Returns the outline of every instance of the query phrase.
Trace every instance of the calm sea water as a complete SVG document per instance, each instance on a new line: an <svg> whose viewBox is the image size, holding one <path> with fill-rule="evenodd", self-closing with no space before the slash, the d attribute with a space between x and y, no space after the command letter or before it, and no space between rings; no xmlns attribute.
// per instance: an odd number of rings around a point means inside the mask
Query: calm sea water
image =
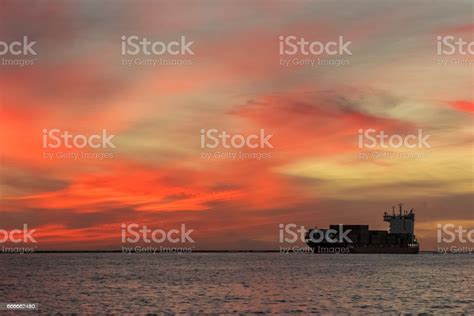
<svg viewBox="0 0 474 316"><path fill-rule="evenodd" d="M32 302L40 304L40 313L125 313L134 314L157 313L323 313L397 313L474 314L474 256L425 254L415 255L326 255L263 253L231 253L157 254L56 254L0 255L0 302Z"/></svg>

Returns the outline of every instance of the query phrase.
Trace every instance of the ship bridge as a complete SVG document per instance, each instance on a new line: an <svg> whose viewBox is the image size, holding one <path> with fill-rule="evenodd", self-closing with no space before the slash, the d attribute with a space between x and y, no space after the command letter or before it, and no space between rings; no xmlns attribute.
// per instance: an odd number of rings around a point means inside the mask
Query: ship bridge
<svg viewBox="0 0 474 316"><path fill-rule="evenodd" d="M402 210L402 204L399 204L399 212L397 215L395 212L395 207L392 208L392 213L391 215L386 212L384 214L384 221L388 222L390 226L389 231L390 234L406 234L414 237L414 229L415 215L412 208L409 212L406 210Z"/></svg>

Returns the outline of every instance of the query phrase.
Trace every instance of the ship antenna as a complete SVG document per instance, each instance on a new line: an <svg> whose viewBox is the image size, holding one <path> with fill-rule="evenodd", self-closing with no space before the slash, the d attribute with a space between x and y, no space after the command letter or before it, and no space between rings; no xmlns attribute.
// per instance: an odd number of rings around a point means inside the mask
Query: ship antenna
<svg viewBox="0 0 474 316"><path fill-rule="evenodd" d="M399 204L399 208L400 216L402 216L402 205L404 204L400 203Z"/></svg>

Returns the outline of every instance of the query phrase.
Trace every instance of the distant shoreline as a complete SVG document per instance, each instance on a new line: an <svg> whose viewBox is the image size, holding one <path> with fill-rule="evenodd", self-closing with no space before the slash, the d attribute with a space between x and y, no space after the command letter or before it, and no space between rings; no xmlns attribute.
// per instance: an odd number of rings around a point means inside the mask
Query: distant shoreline
<svg viewBox="0 0 474 316"><path fill-rule="evenodd" d="M280 253L280 250L194 250L191 252L156 252L156 254L178 254L201 253ZM0 254L27 254L44 253L48 254L63 253L126 253L121 250L40 250L27 253L4 252L0 252ZM438 251L420 251L419 254L438 254ZM130 253L143 254L150 254L150 252L139 252L133 251ZM293 253L298 253L297 251Z"/></svg>

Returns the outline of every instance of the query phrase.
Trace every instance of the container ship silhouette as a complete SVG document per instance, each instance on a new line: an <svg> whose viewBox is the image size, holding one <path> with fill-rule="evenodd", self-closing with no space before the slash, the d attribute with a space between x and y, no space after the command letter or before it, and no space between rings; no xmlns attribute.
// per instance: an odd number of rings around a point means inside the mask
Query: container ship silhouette
<svg viewBox="0 0 474 316"><path fill-rule="evenodd" d="M395 207L392 207L392 215L385 212L383 217L384 221L389 223L389 231L377 230L369 230L369 225L330 225L329 229L311 229L306 232L306 244L311 247L314 253L363 253L386 254L415 254L419 252L419 245L414 233L414 229L415 215L412 208L409 212L402 210L402 204L399 204L399 213L395 214Z"/></svg>

